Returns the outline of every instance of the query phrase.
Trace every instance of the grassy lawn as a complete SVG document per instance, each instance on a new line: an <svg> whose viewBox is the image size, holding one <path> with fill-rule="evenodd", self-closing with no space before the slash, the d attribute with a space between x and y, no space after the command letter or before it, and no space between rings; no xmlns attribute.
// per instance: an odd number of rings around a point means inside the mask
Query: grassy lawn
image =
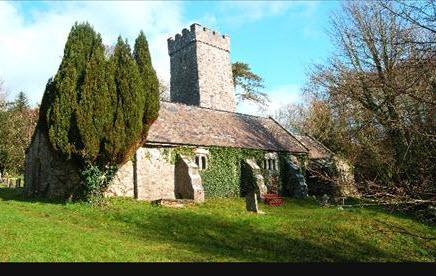
<svg viewBox="0 0 436 276"><path fill-rule="evenodd" d="M287 200L285 205L278 207L260 206L266 215L257 215L246 212L243 199L209 199L205 204L177 209L153 206L149 203L120 198L109 199L105 207L92 207L83 203L62 203L30 201L21 197L19 190L0 188L0 261L189 261L237 261L336 262L436 261L436 227L420 223L410 218L388 213L375 209L355 208L351 209L323 208L310 201Z"/></svg>

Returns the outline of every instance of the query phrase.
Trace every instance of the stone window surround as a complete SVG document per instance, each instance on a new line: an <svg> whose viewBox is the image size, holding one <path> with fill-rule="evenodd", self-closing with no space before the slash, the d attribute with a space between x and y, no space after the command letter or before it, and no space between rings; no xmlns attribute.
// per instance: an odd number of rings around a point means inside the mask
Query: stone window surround
<svg viewBox="0 0 436 276"><path fill-rule="evenodd" d="M208 168L208 161L209 151L206 149L199 147L201 148L198 148L194 151L195 155L194 159L195 163L200 171Z"/></svg>
<svg viewBox="0 0 436 276"><path fill-rule="evenodd" d="M265 154L265 158L263 161L263 168L267 170L274 171L278 171L278 157L277 153L273 152L271 152Z"/></svg>

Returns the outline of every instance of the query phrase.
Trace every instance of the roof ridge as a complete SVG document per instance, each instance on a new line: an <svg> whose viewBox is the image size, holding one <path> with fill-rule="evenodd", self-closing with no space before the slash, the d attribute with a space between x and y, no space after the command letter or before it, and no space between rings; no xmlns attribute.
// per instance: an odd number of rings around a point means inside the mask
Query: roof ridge
<svg viewBox="0 0 436 276"><path fill-rule="evenodd" d="M271 116L269 116L269 120L270 119L274 122L280 127L284 130L292 137L301 145L309 152L310 151L309 148L308 148L297 138L289 131L278 122Z"/></svg>
<svg viewBox="0 0 436 276"><path fill-rule="evenodd" d="M173 102L164 100L161 100L161 102L173 104L186 106L194 108L203 109L211 111L227 113L239 115L245 116L258 118L265 119L269 119L269 115L268 117L266 117L255 115L247 114L239 112L235 112L223 110L216 109L205 107L193 105L189 105L184 103Z"/></svg>
<svg viewBox="0 0 436 276"><path fill-rule="evenodd" d="M308 137L313 141L325 149L332 154L335 155L335 153L330 149L322 143L317 139L313 137L313 136L306 133L304 135Z"/></svg>

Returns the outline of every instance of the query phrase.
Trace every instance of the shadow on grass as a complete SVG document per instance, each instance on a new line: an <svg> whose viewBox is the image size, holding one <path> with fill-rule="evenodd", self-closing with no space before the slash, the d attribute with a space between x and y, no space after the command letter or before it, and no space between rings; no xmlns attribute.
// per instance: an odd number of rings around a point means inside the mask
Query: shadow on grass
<svg viewBox="0 0 436 276"><path fill-rule="evenodd" d="M65 204L69 201L68 200L57 198L52 198L33 196L27 196L24 192L24 188L13 188L1 187L0 185L0 199L4 201L11 201L32 202L36 202L52 204Z"/></svg>
<svg viewBox="0 0 436 276"><path fill-rule="evenodd" d="M365 210L377 213L382 213L388 215L393 216L400 219L404 219L411 220L414 222L425 225L429 227L435 227L436 225L436 220L435 222L418 217L416 212L410 211L404 211L396 206L391 207L382 205L366 206L362 207L357 204L355 206L351 207L346 207L347 210L349 210L353 211L361 209L365 209Z"/></svg>
<svg viewBox="0 0 436 276"><path fill-rule="evenodd" d="M291 204L300 207L314 209L314 208L318 208L321 206L319 202L318 201L314 199L309 197L304 199L298 199L286 197L283 199L285 200L284 204Z"/></svg>
<svg viewBox="0 0 436 276"><path fill-rule="evenodd" d="M400 255L375 246L367 237L361 236L351 230L337 226L333 229L315 228L320 226L311 225L308 220L307 230L287 230L280 227L276 228L270 227L272 215L261 216L257 215L243 214L243 204L241 210L242 215L232 216L232 211L222 211L225 215L216 210L184 209L171 209L163 207L155 207L146 211L135 203L133 208L129 210L118 208L114 210L108 209L111 218L123 223L127 223L130 227L123 228L123 234L133 235L140 243L169 243L174 250L168 254L174 254L173 258L178 261L203 261L220 260L279 262L347 262L386 261L407 261L407 255ZM51 204L63 204L67 202L37 198L27 198L23 193L22 189L0 188L0 199L5 200L31 202L41 202ZM317 208L313 202L301 200L292 200L292 203L305 208ZM117 231L115 226L112 231Z"/></svg>
<svg viewBox="0 0 436 276"><path fill-rule="evenodd" d="M413 221L427 226L434 227L436 226L436 220L433 218L434 222L428 219L419 218L416 212L410 211L405 211L398 207L402 205L398 205L392 204L391 206L387 205L375 205L363 206L366 204L374 204L374 202L369 200L352 197L347 197L344 202L345 205L351 205L354 207L345 207L345 209L350 210L358 210L364 208L364 209L379 213L382 213L402 219L409 219ZM317 208L321 206L318 201L311 198L306 199L301 203L294 201L293 202L303 207L311 208L310 204L314 205L312 208ZM330 206L330 208L336 208L342 205L338 202Z"/></svg>
<svg viewBox="0 0 436 276"><path fill-rule="evenodd" d="M423 218L418 217L418 216L415 212L411 211L407 212L408 211L395 210L391 210L384 208L381 207L377 209L375 207L374 210L376 210L380 212L385 212L383 213L388 214L397 218L402 219L412 220L414 222L422 224L428 227L436 228L436 221L434 220L433 221ZM433 217L434 218L434 214Z"/></svg>
<svg viewBox="0 0 436 276"><path fill-rule="evenodd" d="M210 261L206 256L212 256L216 259L222 259L242 261L285 262L354 262L373 260L402 260L398 257L371 245L354 234L348 232L336 233L344 239L343 243L329 241L327 236L316 241L309 238L296 237L279 229L269 231L263 228L260 222L253 217L247 216L240 220L230 219L219 215L188 212L180 210L157 210L142 220L133 218L129 219L129 224L134 225L137 230L136 236L145 242L155 241L160 242L168 242L176 249L182 249L197 253L196 255L205 255L204 259L195 261ZM125 213L114 217L120 221L126 222ZM179 256L180 259L190 260L188 256ZM319 236L324 235L320 231Z"/></svg>

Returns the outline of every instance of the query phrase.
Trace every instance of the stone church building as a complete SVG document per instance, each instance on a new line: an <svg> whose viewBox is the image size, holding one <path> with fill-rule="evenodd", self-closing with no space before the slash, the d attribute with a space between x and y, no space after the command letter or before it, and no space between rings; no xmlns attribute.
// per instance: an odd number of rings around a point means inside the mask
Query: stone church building
<svg viewBox="0 0 436 276"><path fill-rule="evenodd" d="M192 24L189 29L183 29L182 33L168 39L168 51L170 58L171 77L169 102L162 101L158 118L150 128L146 143L138 149L130 161L121 166L107 191L107 196L125 196L145 200L168 199L193 199L199 203L209 196L240 196L251 187L257 187L261 193L277 193L289 196L307 196L307 187L304 175L304 167L310 160L328 158L332 153L311 137L293 135L272 118L266 118L237 113L230 57L230 38L198 24ZM72 163L61 158L54 153L45 134L37 130L26 153L25 186L26 193L65 197L72 194L80 181L78 172Z"/></svg>

